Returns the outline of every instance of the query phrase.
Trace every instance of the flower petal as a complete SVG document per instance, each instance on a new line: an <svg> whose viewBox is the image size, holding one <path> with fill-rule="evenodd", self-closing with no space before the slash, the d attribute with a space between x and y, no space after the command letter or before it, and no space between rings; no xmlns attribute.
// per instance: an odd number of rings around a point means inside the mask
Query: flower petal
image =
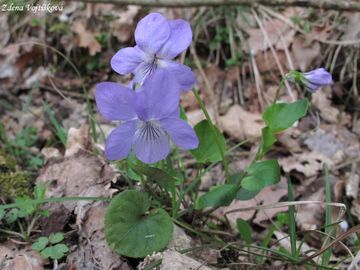
<svg viewBox="0 0 360 270"><path fill-rule="evenodd" d="M149 77L152 74L157 70L157 65L150 62L143 62L135 69L134 74L134 82L135 82L140 85L144 85L143 84L148 76Z"/></svg>
<svg viewBox="0 0 360 270"><path fill-rule="evenodd" d="M133 144L136 127L136 121L130 121L122 124L113 130L107 139L105 149L105 155L108 160L119 160L127 157L130 151Z"/></svg>
<svg viewBox="0 0 360 270"><path fill-rule="evenodd" d="M151 119L160 119L168 116L178 109L179 103L179 98L180 94L179 87L174 78L172 74L165 70L159 69L146 80L142 87L142 91L138 92L136 98L136 110L138 117L144 121Z"/></svg>
<svg viewBox="0 0 360 270"><path fill-rule="evenodd" d="M172 73L176 79L178 83L181 90L190 90L193 86L195 84L196 78L195 80L195 75L189 67L187 66L174 61L163 60L163 62L161 66L163 69L166 69Z"/></svg>
<svg viewBox="0 0 360 270"><path fill-rule="evenodd" d="M135 39L137 44L143 52L150 54L154 54L158 52L158 51L165 43L168 39L170 35L170 26L166 19L161 14L157 13L151 13L145 17L138 22L135 32Z"/></svg>
<svg viewBox="0 0 360 270"><path fill-rule="evenodd" d="M95 96L96 102L98 109L103 117L109 121L116 120L124 120L124 121L133 119L137 117L135 111L135 93L128 88L116 83L110 82L103 82L96 85L96 89Z"/></svg>
<svg viewBox="0 0 360 270"><path fill-rule="evenodd" d="M319 68L312 71L304 73L305 78L309 80L310 82L323 85L327 85L332 83L332 77L331 73L327 72L324 68Z"/></svg>
<svg viewBox="0 0 360 270"><path fill-rule="evenodd" d="M136 132L134 146L134 151L139 160L143 161L145 163L154 163L166 158L170 151L169 139L164 130L159 126L157 127L148 129L144 128L138 128Z"/></svg>
<svg viewBox="0 0 360 270"><path fill-rule="evenodd" d="M184 121L178 118L167 118L159 120L161 127L165 129L165 130L169 135L172 141L173 141L175 145L183 149L194 149L198 147L199 142L195 132L191 126Z"/></svg>
<svg viewBox="0 0 360 270"><path fill-rule="evenodd" d="M118 73L124 75L130 73L132 73L136 68L143 60L143 52L136 46L134 47L129 47L121 49L112 57L111 61L111 65L112 69L116 71Z"/></svg>
<svg viewBox="0 0 360 270"><path fill-rule="evenodd" d="M191 43L192 39L192 32L190 24L184 20L179 19L177 20L169 20L168 22L170 26L170 31L171 31L169 39L166 42L158 53L159 56L169 59L172 59L182 52L188 48Z"/></svg>

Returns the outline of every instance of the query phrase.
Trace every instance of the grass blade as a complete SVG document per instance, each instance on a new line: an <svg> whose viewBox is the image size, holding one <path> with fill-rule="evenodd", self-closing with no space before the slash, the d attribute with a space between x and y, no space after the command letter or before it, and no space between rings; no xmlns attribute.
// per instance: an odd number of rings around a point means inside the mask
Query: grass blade
<svg viewBox="0 0 360 270"><path fill-rule="evenodd" d="M291 249L291 254L294 259L298 258L297 257L297 252L296 241L297 239L296 230L295 211L295 207L296 206L292 205L288 207L288 214L289 226L289 230ZM292 184L290 176L287 173L288 191L288 200L289 202L294 201L294 197Z"/></svg>

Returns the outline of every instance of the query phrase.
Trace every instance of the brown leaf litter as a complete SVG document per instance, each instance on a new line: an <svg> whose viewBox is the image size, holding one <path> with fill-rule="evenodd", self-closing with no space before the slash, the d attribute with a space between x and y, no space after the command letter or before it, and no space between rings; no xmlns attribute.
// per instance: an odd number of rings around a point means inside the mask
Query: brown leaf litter
<svg viewBox="0 0 360 270"><path fill-rule="evenodd" d="M45 261L38 252L31 249L31 247L27 246L23 248L19 249L11 242L6 242L0 246L0 269L3 270L44 270L43 266Z"/></svg>
<svg viewBox="0 0 360 270"><path fill-rule="evenodd" d="M86 197L111 197L114 191L110 189L110 183L117 178L115 170L102 160L91 152L92 147L87 124L79 129L70 129L68 135L68 141L65 153L63 157L59 156L59 152L52 150L43 150L47 155L47 159L45 165L37 179L37 183L51 183L47 190L47 197L79 196ZM77 244L70 247L70 252L67 257L67 267L74 267L78 270L83 269L130 269L128 265L115 253L110 250L105 240L104 233L104 217L106 204L102 202L86 201L66 201L68 202L53 204L49 206L52 214L49 218L45 220L43 226L49 234L53 225L58 230L67 225L69 215L75 214L76 220L76 225L70 225L76 229L78 235ZM60 221L65 222L59 226Z"/></svg>

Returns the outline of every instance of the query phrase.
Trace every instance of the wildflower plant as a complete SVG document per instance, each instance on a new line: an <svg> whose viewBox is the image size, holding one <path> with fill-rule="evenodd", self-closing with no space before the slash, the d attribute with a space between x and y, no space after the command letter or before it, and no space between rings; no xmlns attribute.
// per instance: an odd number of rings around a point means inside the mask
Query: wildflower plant
<svg viewBox="0 0 360 270"><path fill-rule="evenodd" d="M192 39L192 33L190 25L187 21L179 19L177 20L168 20L158 13L151 13L138 22L135 33L136 46L124 48L118 51L111 60L111 67L118 73L124 75L130 73L134 73L134 82L142 85L148 76L152 75L157 70L164 69L175 75L175 80L179 83L181 90L189 90L195 82L195 76L189 67L171 60L187 49L191 43Z"/></svg>
<svg viewBox="0 0 360 270"><path fill-rule="evenodd" d="M320 87L332 83L331 75L322 68L306 73L292 71L281 81L273 102L263 113L263 119L266 125L262 130L262 134L257 154L244 171L230 174L227 168L227 152L225 139L211 120L205 106L196 90L192 90L206 117L193 128L185 122L186 116L181 110L179 103L181 92L188 90L195 84L195 77L190 68L173 60L179 54L187 49L191 43L192 35L189 23L183 20L168 20L158 13L151 13L139 21L135 31L136 46L120 49L111 60L111 67L119 74L134 73L134 80L129 87L111 82L101 82L96 87L96 103L101 116L110 121L118 121L119 125L111 133L107 139L105 149L105 155L108 160L121 160L116 164L127 172L130 178L140 181L142 190L129 190L122 192L112 199L105 216L105 235L110 246L120 254L131 257L143 257L165 248L172 236L173 222L181 225L180 217L185 214L178 211L187 197L193 198L193 205L189 207L190 211L202 212L206 208L216 208L228 205L234 200L249 200L258 194L264 187L278 183L281 175L279 162L274 159L264 160L265 155L276 141L276 135L289 128L302 117L306 115L308 108L308 99L303 99L290 103L278 103L279 94L285 80L290 80L301 85L314 92ZM224 184L215 186L206 193L198 197L198 189L203 173L219 161L223 162L226 178ZM186 187L184 183L188 175L181 161L172 158L179 153L179 149L188 150L196 161L197 172L195 180ZM237 225L244 228L244 224Z"/></svg>

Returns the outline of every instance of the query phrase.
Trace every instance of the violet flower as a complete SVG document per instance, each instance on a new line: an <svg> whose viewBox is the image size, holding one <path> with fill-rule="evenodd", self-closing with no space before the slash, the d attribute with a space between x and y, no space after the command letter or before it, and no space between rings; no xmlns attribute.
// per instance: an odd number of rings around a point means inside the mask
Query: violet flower
<svg viewBox="0 0 360 270"><path fill-rule="evenodd" d="M134 82L142 85L148 77L158 69L165 69L169 71L174 75L182 90L189 90L195 82L195 76L189 67L171 60L188 48L192 40L192 31L188 22L180 19L174 20L168 20L159 13L151 13L138 22L135 32L135 36L136 46L123 48L116 53L111 60L111 67L118 73L124 75L130 73L134 73Z"/></svg>
<svg viewBox="0 0 360 270"><path fill-rule="evenodd" d="M146 163L154 163L163 159L169 154L170 148L170 140L178 147L184 149L195 149L198 145L198 139L193 129L184 121L179 118L179 89L177 85L173 83L172 76L163 71L159 70L146 80L143 85L142 91L138 92L133 91L129 88L112 82L104 82L97 84L95 97L97 106L102 116L109 121L120 120L121 124L113 130L107 139L105 150L106 157L110 160L117 160L122 159L128 156L129 152L133 149L138 159Z"/></svg>
<svg viewBox="0 0 360 270"><path fill-rule="evenodd" d="M332 75L323 68L319 68L309 72L303 73L302 74L301 82L303 83L305 87L309 89L313 93L318 89L323 86L329 85L332 84Z"/></svg>

